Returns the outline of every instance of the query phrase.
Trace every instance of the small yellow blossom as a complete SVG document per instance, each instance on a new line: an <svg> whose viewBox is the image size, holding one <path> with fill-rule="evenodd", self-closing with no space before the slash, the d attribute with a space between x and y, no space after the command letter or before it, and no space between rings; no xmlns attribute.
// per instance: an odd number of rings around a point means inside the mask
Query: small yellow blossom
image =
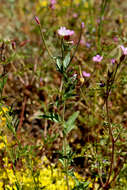
<svg viewBox="0 0 127 190"><path fill-rule="evenodd" d="M0 143L0 149L1 149L5 148L5 144L3 143L4 142Z"/></svg>
<svg viewBox="0 0 127 190"><path fill-rule="evenodd" d="M47 0L38 0L36 4L36 11L39 12L42 7L47 7L49 3L49 1Z"/></svg>
<svg viewBox="0 0 127 190"><path fill-rule="evenodd" d="M47 164L47 162L49 163L48 159L45 157L42 158L41 163L43 159L43 164L42 162L41 167L39 166L37 171L39 175L34 178L33 179L33 173L32 175L31 169L28 168L17 170L14 172L11 167L11 164L9 164L8 156L3 158L4 164L5 172L1 172L2 170L1 168L0 173L0 180L6 179L6 184L5 189L13 190L17 190L15 188L15 182L19 182L21 189L29 189L34 190L35 184L35 180L38 184L38 187L41 188L45 186L44 190L59 190L57 189L63 190L67 190L66 182L65 178L66 179L65 175L60 168L56 168L55 165L52 165L52 171L49 164ZM73 189L75 185L75 183L74 179L70 176L69 177L69 183L70 189ZM75 177L80 181L85 181L86 179L78 174L79 173L74 173ZM92 182L90 177L89 180L89 187L92 187ZM22 164L26 166L26 162L24 158L21 160L23 161ZM40 162L37 162L37 159L39 160L39 158L37 158L34 161L40 165ZM2 183L0 183L1 186L0 190L2 190Z"/></svg>
<svg viewBox="0 0 127 190"><path fill-rule="evenodd" d="M93 184L90 182L88 187L91 188L93 187Z"/></svg>
<svg viewBox="0 0 127 190"><path fill-rule="evenodd" d="M6 113L8 111L9 111L7 107L2 107L3 112Z"/></svg>
<svg viewBox="0 0 127 190"><path fill-rule="evenodd" d="M6 173L7 172L10 183L10 184L14 184L16 182L16 178L12 169L6 169Z"/></svg>
<svg viewBox="0 0 127 190"><path fill-rule="evenodd" d="M48 0L39 0L40 7L41 6L47 6L48 4Z"/></svg>
<svg viewBox="0 0 127 190"><path fill-rule="evenodd" d="M8 108L3 106L2 108L1 106L0 116L4 114L2 113L7 113L5 112L9 111Z"/></svg>
<svg viewBox="0 0 127 190"><path fill-rule="evenodd" d="M3 187L3 183L4 182L0 181L0 189L4 188Z"/></svg>

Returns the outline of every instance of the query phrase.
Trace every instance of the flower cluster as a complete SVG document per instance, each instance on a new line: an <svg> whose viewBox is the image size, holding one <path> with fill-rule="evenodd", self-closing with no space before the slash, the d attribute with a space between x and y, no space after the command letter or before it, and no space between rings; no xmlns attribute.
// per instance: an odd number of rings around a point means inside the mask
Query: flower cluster
<svg viewBox="0 0 127 190"><path fill-rule="evenodd" d="M9 112L8 108L3 106L2 108L1 106L0 117L0 127L3 127L6 123L6 119L5 115L8 110Z"/></svg>
<svg viewBox="0 0 127 190"><path fill-rule="evenodd" d="M35 169L35 174L36 172L39 174L38 175L34 177L30 169L28 168L24 169L23 166L21 169L14 171L11 166L7 157L4 157L3 159L4 165L4 169L0 168L0 190L5 189L3 188L10 190L16 190L16 184L18 184L21 189L29 189L33 190L36 188L35 187L39 189L43 188L45 190L59 190L57 189L63 190L67 190L65 178L65 175L60 168L56 168L53 164L51 170L51 166L47 165L47 157L46 159L44 158L43 162L37 158L38 167L37 171ZM74 179L71 177L69 177L69 184L71 189L74 188L75 184L76 184ZM74 173L76 179L83 182L85 179L77 173ZM92 187L92 182L90 178L89 181L87 180L89 184L89 187ZM25 159L22 159L22 163L26 164L26 163ZM37 184L35 184L35 181L37 181ZM6 180L6 184L5 182Z"/></svg>

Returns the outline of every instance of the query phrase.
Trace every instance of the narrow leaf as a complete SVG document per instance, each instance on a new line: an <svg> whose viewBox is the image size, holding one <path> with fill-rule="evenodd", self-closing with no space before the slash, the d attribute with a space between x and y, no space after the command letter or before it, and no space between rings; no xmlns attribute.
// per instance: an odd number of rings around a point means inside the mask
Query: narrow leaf
<svg viewBox="0 0 127 190"><path fill-rule="evenodd" d="M69 118L67 122L65 122L64 126L64 130L65 134L69 134L71 131L71 130L75 128L75 127L74 123L77 118L79 114L79 111L78 111L74 113L69 117Z"/></svg>
<svg viewBox="0 0 127 190"><path fill-rule="evenodd" d="M61 71L61 67L62 63L61 65L61 59L57 58L56 61L56 65L58 70Z"/></svg>
<svg viewBox="0 0 127 190"><path fill-rule="evenodd" d="M65 58L63 62L63 65L64 69L68 69L67 68L69 65L70 61L71 57L70 59L70 53L68 53Z"/></svg>
<svg viewBox="0 0 127 190"><path fill-rule="evenodd" d="M73 125L79 114L79 111L76 112L71 115L66 123L67 126Z"/></svg>

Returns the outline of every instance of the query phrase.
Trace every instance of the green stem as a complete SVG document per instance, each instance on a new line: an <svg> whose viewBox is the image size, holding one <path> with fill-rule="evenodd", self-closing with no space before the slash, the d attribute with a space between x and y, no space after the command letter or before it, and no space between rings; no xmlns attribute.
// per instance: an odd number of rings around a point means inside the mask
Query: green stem
<svg viewBox="0 0 127 190"><path fill-rule="evenodd" d="M82 27L81 25L80 33L79 37L78 42L74 51L70 60L69 65L71 63L76 53L80 43L82 34Z"/></svg>
<svg viewBox="0 0 127 190"><path fill-rule="evenodd" d="M65 135L64 138L63 144L64 154L64 169L66 176L66 182L67 190L70 190L69 184L68 171L68 167L67 152L67 148L66 150L67 146L67 138L65 134L63 135ZM65 105L66 107L65 102L64 100L63 105L63 114L62 112L63 124L65 121L65 117L64 119L65 115ZM63 88L63 79L62 81L62 86ZM62 92L62 88L61 89Z"/></svg>
<svg viewBox="0 0 127 190"><path fill-rule="evenodd" d="M112 174L114 162L114 155L115 145L113 136L112 132L112 128L109 115L108 102L108 98L107 96L106 102L106 106L107 118L109 130L109 134L111 141L112 146L111 157L110 165L110 169L107 180L105 186L106 187L109 183L110 178Z"/></svg>
<svg viewBox="0 0 127 190"><path fill-rule="evenodd" d="M42 39L44 45L47 51L50 58L54 61L53 55L52 54L49 49L45 41L45 39L43 33L41 29L41 25L39 23L39 28Z"/></svg>
<svg viewBox="0 0 127 190"><path fill-rule="evenodd" d="M61 49L62 61L63 62L64 57L63 44L63 38L61 38ZM63 64L63 63L62 62L62 64Z"/></svg>
<svg viewBox="0 0 127 190"><path fill-rule="evenodd" d="M102 0L101 7L100 16L99 20L100 18L100 20L98 28L98 48L100 52L101 49L101 37L103 25L103 17L105 14L106 9L110 2L110 0Z"/></svg>
<svg viewBox="0 0 127 190"><path fill-rule="evenodd" d="M93 9L91 4L91 0L88 0L88 6L89 12L91 23L92 26L94 26L93 15Z"/></svg>
<svg viewBox="0 0 127 190"><path fill-rule="evenodd" d="M64 162L65 168L64 168L66 176L66 182L67 190L70 190L69 184L68 171L68 166L67 153L66 146L67 148L67 139L68 138L64 137L64 158L65 156Z"/></svg>

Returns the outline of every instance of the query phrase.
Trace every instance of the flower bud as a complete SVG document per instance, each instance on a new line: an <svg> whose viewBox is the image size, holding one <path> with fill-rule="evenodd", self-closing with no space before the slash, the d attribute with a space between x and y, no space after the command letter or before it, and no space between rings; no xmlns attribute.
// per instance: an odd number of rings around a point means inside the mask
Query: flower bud
<svg viewBox="0 0 127 190"><path fill-rule="evenodd" d="M81 25L82 29L85 27L84 22L82 22Z"/></svg>
<svg viewBox="0 0 127 190"><path fill-rule="evenodd" d="M25 46L29 41L30 40L26 40L22 41L19 45L21 47Z"/></svg>
<svg viewBox="0 0 127 190"><path fill-rule="evenodd" d="M35 15L35 20L38 25L40 25L40 22L38 17L36 16Z"/></svg>
<svg viewBox="0 0 127 190"><path fill-rule="evenodd" d="M125 54L123 54L120 58L120 62L122 62L125 58Z"/></svg>
<svg viewBox="0 0 127 190"><path fill-rule="evenodd" d="M105 85L106 84L101 82L99 85L101 86L99 87L104 87Z"/></svg>
<svg viewBox="0 0 127 190"><path fill-rule="evenodd" d="M12 45L12 49L15 50L16 48L16 44L13 40L11 44Z"/></svg>

